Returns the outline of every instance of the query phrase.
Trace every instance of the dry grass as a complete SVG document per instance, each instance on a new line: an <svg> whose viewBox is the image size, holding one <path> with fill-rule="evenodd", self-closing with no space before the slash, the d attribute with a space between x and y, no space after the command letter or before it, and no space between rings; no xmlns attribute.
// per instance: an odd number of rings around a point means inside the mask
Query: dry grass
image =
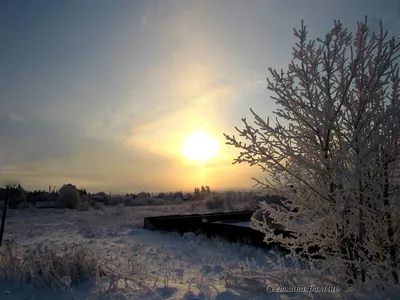
<svg viewBox="0 0 400 300"><path fill-rule="evenodd" d="M200 201L192 202L190 206L191 210L197 212L201 212L203 213L208 211L219 212L233 211L248 210L256 210L258 206L258 201L256 192L240 192L228 191L230 192L219 193L211 195Z"/></svg>
<svg viewBox="0 0 400 300"><path fill-rule="evenodd" d="M99 294L108 294L116 291L118 285L122 281L126 284L130 284L133 289L137 289L146 285L145 280L148 273L146 270L146 265L134 259L125 257L116 262L116 258L91 250L85 244L76 244L65 248L64 253L58 253L46 247L39 245L30 252L25 258L18 258L18 245L14 242L6 242L0 249L0 279L19 282L25 284L30 284L39 289L46 290L67 290L73 286L89 280L96 282L96 289Z"/></svg>
<svg viewBox="0 0 400 300"><path fill-rule="evenodd" d="M206 299L213 299L218 290L199 270L187 270L178 267L175 261L164 262L162 269L157 262L158 273L151 270L151 265L142 255L121 253L117 253L113 256L94 251L84 244L76 244L65 248L63 252L59 253L41 245L36 246L26 257L19 257L18 245L12 241L3 244L0 248L0 280L12 281L31 285L40 290L67 291L73 293L73 287L89 280L94 283L95 299L113 299L113 297L127 293L135 299L164 299L157 293L163 289L174 289L178 286L187 285L188 290L196 290L204 295Z"/></svg>
<svg viewBox="0 0 400 300"><path fill-rule="evenodd" d="M3 243L0 249L0 279L16 281L26 284L32 284L35 288L44 289L54 289L52 290L64 289L68 286L78 284L90 279L99 276L103 276L110 273L102 256L91 251L82 244L78 244L67 247L61 255L50 249L39 244L23 258L18 257L18 245L13 241Z"/></svg>

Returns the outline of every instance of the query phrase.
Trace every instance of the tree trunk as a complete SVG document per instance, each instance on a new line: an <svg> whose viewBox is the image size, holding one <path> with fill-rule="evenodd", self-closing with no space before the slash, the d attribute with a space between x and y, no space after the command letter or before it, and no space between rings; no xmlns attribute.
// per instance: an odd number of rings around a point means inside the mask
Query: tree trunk
<svg viewBox="0 0 400 300"><path fill-rule="evenodd" d="M393 280L397 285L399 282L399 275L397 272L398 268L397 257L397 249L396 244L394 238L395 231L393 227L394 226L393 221L392 215L390 211L389 202L389 186L388 169L389 167L387 162L385 162L384 167L384 172L383 177L384 175L383 197L383 201L385 208L386 213L387 231L389 242L389 252L391 263Z"/></svg>

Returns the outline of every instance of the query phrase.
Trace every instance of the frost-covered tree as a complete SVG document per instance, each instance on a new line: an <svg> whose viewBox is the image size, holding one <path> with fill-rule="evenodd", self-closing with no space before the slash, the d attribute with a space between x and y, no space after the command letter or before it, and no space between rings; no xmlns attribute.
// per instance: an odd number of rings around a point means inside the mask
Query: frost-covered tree
<svg viewBox="0 0 400 300"><path fill-rule="evenodd" d="M294 238L279 236L264 221L256 222L255 228L265 233L265 242L278 242L291 250L290 257L296 261L303 260L301 254L315 252L307 261L308 268L301 271L309 274L317 272L332 283L346 287L378 280L390 284L399 283L400 235L399 221L400 207L398 186L400 150L400 84L399 69L400 43L381 28L376 34L367 27L367 19L359 23L354 34L345 29L340 22L335 22L332 30L323 39L309 40L303 21L300 29L293 31L298 40L293 49L293 58L286 71L269 70L271 76L267 81L267 85L277 106L274 124L264 120L251 110L255 120L253 126L243 119L244 129L237 129L239 137L225 135L228 144L241 149L240 155L233 163L247 163L261 167L268 176L263 180L254 179L260 187L266 187L285 197L285 210L262 202L261 207L273 220L293 232ZM286 188L290 183L295 189Z"/></svg>
<svg viewBox="0 0 400 300"><path fill-rule="evenodd" d="M79 192L76 188L76 187L70 184L66 184L68 185L63 185L63 187L59 189L59 194L57 198L57 206L60 208L64 208L77 209L81 203L81 198Z"/></svg>
<svg viewBox="0 0 400 300"><path fill-rule="evenodd" d="M201 192L199 188L197 186L194 190L194 196L196 200L200 200L201 198Z"/></svg>
<svg viewBox="0 0 400 300"><path fill-rule="evenodd" d="M201 186L201 199L205 199L207 195L207 193L206 188L203 186Z"/></svg>
<svg viewBox="0 0 400 300"><path fill-rule="evenodd" d="M207 186L205 187L206 191L206 196L210 196L211 194L211 190L209 186Z"/></svg>

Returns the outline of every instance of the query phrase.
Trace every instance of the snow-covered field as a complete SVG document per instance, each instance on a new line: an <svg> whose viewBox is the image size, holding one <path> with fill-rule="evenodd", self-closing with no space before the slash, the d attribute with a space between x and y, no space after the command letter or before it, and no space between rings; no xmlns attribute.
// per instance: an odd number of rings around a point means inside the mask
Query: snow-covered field
<svg viewBox="0 0 400 300"><path fill-rule="evenodd" d="M83 243L93 250L120 258L124 256L135 259L142 269L140 276L148 277L150 290L145 294L142 299L206 299L211 293L215 299L273 299L261 294L257 296L247 292L226 289L223 274L225 268L240 268L247 258L263 263L263 253L258 250L247 247L241 247L214 240L210 242L205 238L197 237L193 234L187 234L182 237L178 235L151 231L143 229L143 218L149 216L183 213L187 213L188 206L176 205L166 206L118 207L108 207L104 211L81 211L50 209L8 210L4 240L15 240L19 246L18 252L22 256L28 254L35 246L41 243L46 246L57 251L62 252L65 246L77 243ZM37 291L31 287L9 282L0 282L0 299L92 299L97 297L99 292L94 291L95 282L88 282L75 286L65 292L55 292ZM120 299L135 299L128 290L120 288ZM219 295L215 297L218 289Z"/></svg>
<svg viewBox="0 0 400 300"><path fill-rule="evenodd" d="M32 254L33 250L40 244L62 254L66 246L82 244L115 267L114 272L119 275L111 275L87 281L77 285L65 286L65 291L48 291L35 288L15 282L0 281L0 299L14 300L19 299L67 300L76 299L148 299L191 300L214 299L218 300L233 299L237 300L264 299L286 299L284 293L273 293L266 291L267 283L256 279L257 271L268 273L265 256L271 254L262 250L246 246L231 244L216 239L211 240L188 233L182 236L175 234L151 231L142 228L143 217L183 213L193 213L189 204L177 205L129 207L106 207L104 211L79 211L64 209L46 209L8 210L4 240L8 242L14 240L18 245L18 256L22 258ZM334 294L322 293L320 299L327 299ZM300 299L304 299L307 293L300 293ZM109 288L115 280L118 285ZM252 273L253 278L242 276ZM236 279L239 272L241 280Z"/></svg>

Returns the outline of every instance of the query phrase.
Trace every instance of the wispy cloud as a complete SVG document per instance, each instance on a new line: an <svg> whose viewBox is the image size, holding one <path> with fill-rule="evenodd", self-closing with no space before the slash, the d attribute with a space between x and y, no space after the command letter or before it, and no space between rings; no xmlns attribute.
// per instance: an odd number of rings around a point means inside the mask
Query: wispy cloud
<svg viewBox="0 0 400 300"><path fill-rule="evenodd" d="M257 84L263 85L261 84L266 84L267 80L266 82L266 79L258 79L260 80L256 80L255 79L254 84L258 85Z"/></svg>
<svg viewBox="0 0 400 300"><path fill-rule="evenodd" d="M29 121L23 117L13 112L10 112L8 116L11 121L19 122L23 123L27 123Z"/></svg>
<svg viewBox="0 0 400 300"><path fill-rule="evenodd" d="M148 21L148 17L146 13L145 16L144 14L141 18L141 23L142 27L145 27L146 26Z"/></svg>

